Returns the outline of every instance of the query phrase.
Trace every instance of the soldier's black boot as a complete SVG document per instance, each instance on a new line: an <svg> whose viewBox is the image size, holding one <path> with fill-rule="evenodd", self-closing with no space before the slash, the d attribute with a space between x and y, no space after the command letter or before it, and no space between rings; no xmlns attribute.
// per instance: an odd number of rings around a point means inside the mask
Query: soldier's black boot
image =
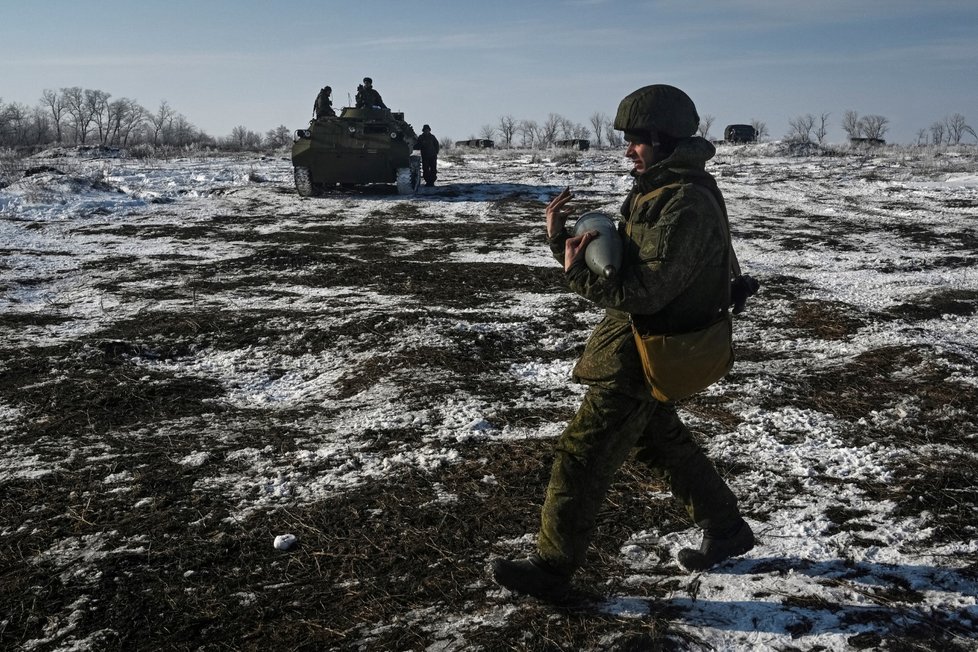
<svg viewBox="0 0 978 652"><path fill-rule="evenodd" d="M709 530L705 531L703 540L699 549L685 548L678 553L678 561L689 571L700 571L705 570L731 557L737 556L747 552L753 548L755 543L755 537L749 525L741 519L740 523L724 532L718 532Z"/></svg>
<svg viewBox="0 0 978 652"><path fill-rule="evenodd" d="M521 560L508 560L499 558L492 560L492 570L496 582L502 586L512 591L527 594L541 599L550 600L559 599L567 593L570 587L570 575L556 570L536 554L532 554L529 558Z"/></svg>

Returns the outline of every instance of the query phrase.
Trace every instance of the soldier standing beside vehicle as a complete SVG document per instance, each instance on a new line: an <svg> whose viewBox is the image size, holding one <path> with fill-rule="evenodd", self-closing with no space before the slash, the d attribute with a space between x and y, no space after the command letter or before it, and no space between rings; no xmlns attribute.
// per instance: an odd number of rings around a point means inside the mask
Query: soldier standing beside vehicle
<svg viewBox="0 0 978 652"><path fill-rule="evenodd" d="M422 129L422 133L417 140L414 149L420 150L422 163L422 172L426 187L430 187L434 185L437 177L437 156L440 149L440 145L436 137L431 133L431 129L429 125L425 124Z"/></svg>
<svg viewBox="0 0 978 652"><path fill-rule="evenodd" d="M381 96L377 90L373 88L371 77L365 77L362 84L358 88L356 99L356 108L377 108L386 109L387 107L383 102Z"/></svg>
<svg viewBox="0 0 978 652"><path fill-rule="evenodd" d="M620 209L625 223L622 270L611 279L603 278L584 265L584 250L595 234L569 237L564 224L573 211L568 206L573 194L566 188L546 206L548 240L555 258L563 264L569 288L607 310L603 320L595 327L573 372L575 381L589 385L579 409L559 439L541 516L536 553L522 560L493 559L492 567L496 582L509 589L543 598L558 598L569 589L572 574L583 565L598 513L614 475L634 447L638 460L664 473L672 492L704 533L700 549L682 549L677 558L688 570L702 570L753 548L754 534L739 512L736 498L677 415L675 403L655 400L647 387L631 326L652 333L683 333L697 330L727 311L730 303L730 247L723 200L712 176L704 170L715 149L706 139L694 136L700 122L694 104L682 90L664 84L640 88L621 100L614 124L628 143L626 155L633 163L634 185Z"/></svg>
<svg viewBox="0 0 978 652"><path fill-rule="evenodd" d="M331 94L331 86L325 86L320 91L314 103L314 116L317 120L324 117L335 117L335 112L332 107Z"/></svg>

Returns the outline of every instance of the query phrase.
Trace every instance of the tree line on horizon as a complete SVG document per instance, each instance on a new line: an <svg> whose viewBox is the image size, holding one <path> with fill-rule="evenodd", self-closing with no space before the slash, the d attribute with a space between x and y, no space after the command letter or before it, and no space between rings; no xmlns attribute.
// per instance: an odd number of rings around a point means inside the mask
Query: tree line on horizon
<svg viewBox="0 0 978 652"><path fill-rule="evenodd" d="M199 129L164 100L152 112L135 100L125 97L114 99L108 92L74 86L57 90L45 89L38 103L32 107L18 103L4 103L0 97L0 147L42 147L56 144L82 146L170 148L201 147L236 151L251 150L273 150L288 146L292 141L292 131L283 124L262 134L237 125L228 136L214 137ZM623 146L622 134L613 129L613 120L601 112L594 112L585 126L556 113L549 113L545 120L519 119L510 114L502 115L496 124L483 124L478 137L498 142L499 146L546 149L555 146L559 140L590 139L597 148ZM916 145L960 145L969 136L978 140L978 135L961 113L954 113L917 132ZM861 115L849 109L843 114L841 126L848 138L882 141L889 128L889 119L879 114ZM822 112L818 116L809 113L791 118L785 140L823 143L828 133L830 113ZM771 135L765 122L753 118L750 123L759 142ZM703 115L699 127L698 134L709 139L715 116ZM452 138L441 138L443 146L452 147Z"/></svg>
<svg viewBox="0 0 978 652"><path fill-rule="evenodd" d="M159 148L201 147L232 150L276 149L292 143L292 131L283 124L262 135L237 125L227 137L214 137L199 129L163 99L155 110L149 110L135 100L125 97L113 99L110 93L101 90L85 89L76 86L57 90L45 89L38 103L32 107L17 102L5 103L0 97L0 147L40 147L53 145L98 146L126 148L140 146Z"/></svg>
<svg viewBox="0 0 978 652"><path fill-rule="evenodd" d="M959 113L955 113L932 123L929 128L918 129L915 145L961 145L968 135L978 140L975 129L968 125L965 116ZM882 141L889 128L889 120L885 116L874 114L861 116L855 110L846 110L842 116L841 126L850 141L866 140L875 141ZM830 114L823 112L817 117L812 114L804 114L789 120L789 131L786 137L788 140L824 143L827 134Z"/></svg>
<svg viewBox="0 0 978 652"><path fill-rule="evenodd" d="M556 113L550 113L545 121L539 123L533 120L517 120L511 115L501 116L497 124L484 124L479 133L479 138L493 140L499 136L501 146L539 147L544 149L555 145L559 140L580 139L594 139L595 147L619 147L623 145L622 135L613 128L613 121L604 113L596 112L589 117L589 126L578 124ZM978 140L978 135L961 113L954 113L917 132L916 145L960 145L968 135ZM848 110L844 113L840 126L850 141L883 141L890 125L889 118L877 114L861 115L856 111ZM784 138L789 141L824 143L830 126L830 113L823 112L817 116L808 113L789 119L789 129ZM754 130L758 142L771 137L766 122L753 118L749 124ZM710 131L716 119L714 115L703 115L700 122L697 134L710 140Z"/></svg>

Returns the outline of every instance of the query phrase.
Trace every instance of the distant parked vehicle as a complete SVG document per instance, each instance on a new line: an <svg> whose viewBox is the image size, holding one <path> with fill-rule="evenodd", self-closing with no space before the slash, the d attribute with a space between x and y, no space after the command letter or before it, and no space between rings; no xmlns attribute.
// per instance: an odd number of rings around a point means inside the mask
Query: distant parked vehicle
<svg viewBox="0 0 978 652"><path fill-rule="evenodd" d="M874 138L854 137L849 139L850 144L856 145L873 146L882 146L886 144L886 141L884 139Z"/></svg>
<svg viewBox="0 0 978 652"><path fill-rule="evenodd" d="M565 140L558 140L556 143L557 147L577 149L581 151L589 150L590 146L590 139L567 139Z"/></svg>
<svg viewBox="0 0 978 652"><path fill-rule="evenodd" d="M733 124L725 127L724 132L724 140L728 142L739 143L756 142L757 138L757 131L753 126L744 124Z"/></svg>
<svg viewBox="0 0 978 652"><path fill-rule="evenodd" d="M454 142L456 147L486 148L494 148L495 145L493 140L487 139L471 139L469 140L463 140Z"/></svg>

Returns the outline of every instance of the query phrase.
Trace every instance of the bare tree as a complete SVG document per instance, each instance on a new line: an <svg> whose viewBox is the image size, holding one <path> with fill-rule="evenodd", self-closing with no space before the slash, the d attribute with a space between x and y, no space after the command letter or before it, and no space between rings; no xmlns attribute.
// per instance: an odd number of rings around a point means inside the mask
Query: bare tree
<svg viewBox="0 0 978 652"><path fill-rule="evenodd" d="M819 123L815 128L814 134L818 143L823 144L828 131L828 120L830 113L824 112L819 115Z"/></svg>
<svg viewBox="0 0 978 652"><path fill-rule="evenodd" d="M546 120L540 128L538 135L539 141L539 145L543 148L551 147L555 144L559 130L565 119L557 113L550 113Z"/></svg>
<svg viewBox="0 0 978 652"><path fill-rule="evenodd" d="M588 128L568 118L562 118L560 125L560 133L562 139L568 139L589 138L590 134Z"/></svg>
<svg viewBox="0 0 978 652"><path fill-rule="evenodd" d="M27 144L31 139L30 134L32 125L30 108L26 105L18 103L14 103L8 106L8 114L11 119L11 135L14 143L19 144Z"/></svg>
<svg viewBox="0 0 978 652"><path fill-rule="evenodd" d="M494 140L496 136L496 128L489 124L481 126L479 138L483 139Z"/></svg>
<svg viewBox="0 0 978 652"><path fill-rule="evenodd" d="M859 138L862 134L862 123L857 112L852 110L848 110L843 114L842 127L849 139Z"/></svg>
<svg viewBox="0 0 978 652"><path fill-rule="evenodd" d="M816 119L812 114L806 114L789 120L789 131L786 137L790 140L805 142L810 142Z"/></svg>
<svg viewBox="0 0 978 652"><path fill-rule="evenodd" d="M62 88L62 95L65 105L65 109L71 119L72 126L74 133L74 140L76 143L85 144L92 117L86 109L85 98L85 93L81 87Z"/></svg>
<svg viewBox="0 0 978 652"><path fill-rule="evenodd" d="M156 112L147 116L151 126L152 136L152 140L154 147L159 146L161 134L168 128L174 117L175 113L166 100L162 100Z"/></svg>
<svg viewBox="0 0 978 652"><path fill-rule="evenodd" d="M128 109L128 104L126 98L121 98L112 102L108 105L107 116L107 122L108 126L106 140L109 143L116 145L120 144L122 125L123 120Z"/></svg>
<svg viewBox="0 0 978 652"><path fill-rule="evenodd" d="M17 103L12 103L5 106L0 101L0 144L8 146L16 146L36 143L39 136L35 120L35 111L23 104Z"/></svg>
<svg viewBox="0 0 978 652"><path fill-rule="evenodd" d="M596 112L590 116L589 120L595 136L595 146L601 149L605 125L609 122L609 118L604 113Z"/></svg>
<svg viewBox="0 0 978 652"><path fill-rule="evenodd" d="M41 103L47 107L51 115L52 121L56 134L56 140L59 144L62 140L62 123L66 108L62 94L50 89L45 89L42 94Z"/></svg>
<svg viewBox="0 0 978 652"><path fill-rule="evenodd" d="M145 126L148 115L148 111L144 107L134 100L127 100L127 110L121 128L122 142L123 146L128 144L130 136L134 134L138 135L141 129Z"/></svg>
<svg viewBox="0 0 978 652"><path fill-rule="evenodd" d="M700 136L709 139L709 132L715 120L715 116L707 114L707 115L701 116L698 131Z"/></svg>
<svg viewBox="0 0 978 652"><path fill-rule="evenodd" d="M862 133L864 133L866 138L882 140L888 129L888 125L889 121L886 117L876 114L864 116L859 120L862 127Z"/></svg>
<svg viewBox="0 0 978 652"><path fill-rule="evenodd" d="M27 144L33 140L31 135L33 122L31 118L31 109L26 105L18 103L9 104L9 114L12 119L12 136L15 143L20 144Z"/></svg>
<svg viewBox="0 0 978 652"><path fill-rule="evenodd" d="M613 124L609 122L605 127L605 136L608 142L609 147L618 148L622 147L624 143L622 135L618 130L614 129Z"/></svg>
<svg viewBox="0 0 978 652"><path fill-rule="evenodd" d="M508 114L500 117L498 128L502 140L506 147L511 147L514 136L517 130L518 123L512 115Z"/></svg>
<svg viewBox="0 0 978 652"><path fill-rule="evenodd" d="M182 147L192 144L196 138L196 128L182 114L178 114L170 122L164 133L164 142L170 145Z"/></svg>
<svg viewBox="0 0 978 652"><path fill-rule="evenodd" d="M239 125L234 127L231 134L227 140L228 146L239 151L246 150L253 150L261 148L261 136L243 126Z"/></svg>
<svg viewBox="0 0 978 652"><path fill-rule="evenodd" d="M960 144L965 135L969 134L973 137L977 137L974 129L967 124L965 116L959 113L956 113L951 116L945 118L944 122L946 127L948 144Z"/></svg>
<svg viewBox="0 0 978 652"><path fill-rule="evenodd" d="M750 124L754 128L756 141L760 142L765 138L769 136L769 132L766 123L757 119L752 119Z"/></svg>
<svg viewBox="0 0 978 652"><path fill-rule="evenodd" d="M918 129L916 137L916 145L919 146L927 144L928 140L928 133L927 129Z"/></svg>
<svg viewBox="0 0 978 652"><path fill-rule="evenodd" d="M539 128L536 122L532 120L521 120L518 125L518 129L521 135L522 147L532 147L535 143L538 137L538 132Z"/></svg>
<svg viewBox="0 0 978 652"><path fill-rule="evenodd" d="M565 119L561 126L561 135L563 139L590 139L591 134L589 129L585 126L568 119Z"/></svg>
<svg viewBox="0 0 978 652"><path fill-rule="evenodd" d="M259 133L249 130L247 135L246 144L247 148L251 150L260 150L263 144L262 137Z"/></svg>
<svg viewBox="0 0 978 652"><path fill-rule="evenodd" d="M19 110L15 104L8 105L4 105L0 98L0 144L7 146L16 144L16 133L18 129L18 124L20 120Z"/></svg>
<svg viewBox="0 0 978 652"><path fill-rule="evenodd" d="M132 133L145 123L146 110L134 100L126 98L121 98L112 102L109 106L111 137L110 142L116 145L126 146Z"/></svg>
<svg viewBox="0 0 978 652"><path fill-rule="evenodd" d="M575 122L567 118L561 118L560 123L560 134L562 139L590 139L591 133L589 129L585 126Z"/></svg>
<svg viewBox="0 0 978 652"><path fill-rule="evenodd" d="M92 121L95 125L100 144L106 144L109 132L109 101L110 94L103 91L86 89L84 92L84 104L86 112L91 116Z"/></svg>
<svg viewBox="0 0 978 652"><path fill-rule="evenodd" d="M286 125L281 125L269 131L268 131L265 137L265 143L269 148L276 149L286 147L292 143L292 132Z"/></svg>
<svg viewBox="0 0 978 652"><path fill-rule="evenodd" d="M13 147L27 145L36 145L50 140L50 121L43 107L36 106L32 107L18 103L4 104L0 99L0 145Z"/></svg>
<svg viewBox="0 0 978 652"><path fill-rule="evenodd" d="M558 124L558 132L559 138L564 139L573 138L575 127L574 123L569 119L561 115Z"/></svg>
<svg viewBox="0 0 978 652"><path fill-rule="evenodd" d="M940 145L944 143L945 135L945 123L935 121L930 127L931 143L935 145Z"/></svg>
<svg viewBox="0 0 978 652"><path fill-rule="evenodd" d="M236 149L243 149L248 136L248 129L242 125L238 125L232 129L232 131L229 137L229 144Z"/></svg>
<svg viewBox="0 0 978 652"><path fill-rule="evenodd" d="M7 144L8 135L11 130L12 117L8 111L8 109L3 102L2 97L0 97L0 144L5 145Z"/></svg>
<svg viewBox="0 0 978 652"><path fill-rule="evenodd" d="M50 141L51 122L44 108L40 106L35 106L31 111L29 118L30 128L31 133L29 139L28 144L39 145Z"/></svg>

